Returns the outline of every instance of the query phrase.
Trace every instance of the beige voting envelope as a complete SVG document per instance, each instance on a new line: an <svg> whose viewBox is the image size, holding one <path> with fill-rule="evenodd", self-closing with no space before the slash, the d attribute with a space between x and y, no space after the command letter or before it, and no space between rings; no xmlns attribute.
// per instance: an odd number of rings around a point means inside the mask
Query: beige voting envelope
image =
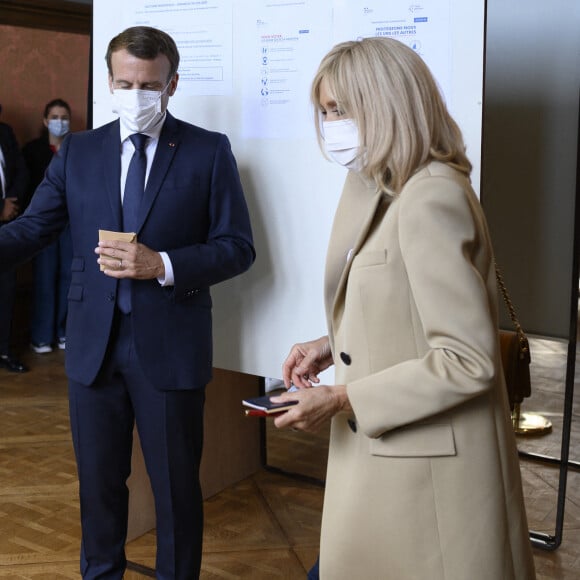
<svg viewBox="0 0 580 580"><path fill-rule="evenodd" d="M136 233L132 232L120 232L104 230L99 230L99 241L109 241L113 240L122 241L133 243L137 243L137 237ZM102 271L106 269L107 267L101 264L99 269ZM111 256L107 256L106 254L102 254L103 257L108 258L112 258Z"/></svg>

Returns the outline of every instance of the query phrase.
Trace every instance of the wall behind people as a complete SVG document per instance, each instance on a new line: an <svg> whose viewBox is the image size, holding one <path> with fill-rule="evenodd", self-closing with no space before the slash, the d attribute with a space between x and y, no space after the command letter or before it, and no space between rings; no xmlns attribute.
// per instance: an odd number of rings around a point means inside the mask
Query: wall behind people
<svg viewBox="0 0 580 580"><path fill-rule="evenodd" d="M87 93L89 69L89 56L90 36L86 34L79 34L4 25L0 25L0 70L2 77L0 88L0 101L3 107L3 120L12 125L20 145L38 136L42 127L42 112L46 103L51 99L65 95L74 112L70 130L75 131L86 128Z"/></svg>
<svg viewBox="0 0 580 580"><path fill-rule="evenodd" d="M63 32L0 24L0 72L2 79L0 86L0 102L3 108L2 119L13 127L20 146L39 136L42 129L42 114L46 102L54 98L62 98L64 94L74 113L71 120L71 131L77 131L86 128L88 78L89 74L90 38L89 34ZM13 324L13 342L20 345L29 343L30 304L32 289L32 275L30 265L26 264L18 270L18 285Z"/></svg>

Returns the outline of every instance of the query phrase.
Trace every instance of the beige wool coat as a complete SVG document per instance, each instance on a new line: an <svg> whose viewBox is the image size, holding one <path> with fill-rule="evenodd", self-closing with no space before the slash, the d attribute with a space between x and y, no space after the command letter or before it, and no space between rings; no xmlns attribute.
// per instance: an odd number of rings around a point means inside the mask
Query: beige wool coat
<svg viewBox="0 0 580 580"><path fill-rule="evenodd" d="M483 212L467 178L448 166L434 161L411 177L398 197L379 193L356 173L349 172L336 214L327 256L325 294L330 339L336 370L336 384L346 384L353 411L333 417L321 537L320 573L323 580L533 580L535 575L522 494L519 467L501 368L498 340L496 286L492 248Z"/></svg>

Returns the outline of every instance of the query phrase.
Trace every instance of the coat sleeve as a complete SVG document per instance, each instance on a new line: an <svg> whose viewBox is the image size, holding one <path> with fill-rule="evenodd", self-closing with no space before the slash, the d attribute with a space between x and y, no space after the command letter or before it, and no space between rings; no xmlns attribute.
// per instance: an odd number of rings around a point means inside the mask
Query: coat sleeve
<svg viewBox="0 0 580 580"><path fill-rule="evenodd" d="M210 187L208 203L208 232L205 242L167 252L175 272L175 292L178 297L192 287L205 288L233 277L247 270L255 260L255 253L249 214L234 156L228 139L225 135L221 135L215 150L211 172Z"/></svg>
<svg viewBox="0 0 580 580"><path fill-rule="evenodd" d="M67 208L65 198L65 192L66 158L70 143L70 135L65 138L58 154L54 156L54 162L49 167L45 177L37 189L42 192L40 196L35 196L24 213L15 220L0 228L0 270L5 271L23 263L56 239L68 222Z"/></svg>
<svg viewBox="0 0 580 580"><path fill-rule="evenodd" d="M389 430L423 420L462 404L490 389L496 378L497 328L494 316L486 280L493 265L491 249L487 238L483 215L459 182L445 177L427 176L419 179L401 193L399 213L399 244L407 280L401 280L400 284L408 284L410 306L419 318L414 325L416 334L417 355L346 385L348 395L361 428L369 437L378 437Z"/></svg>

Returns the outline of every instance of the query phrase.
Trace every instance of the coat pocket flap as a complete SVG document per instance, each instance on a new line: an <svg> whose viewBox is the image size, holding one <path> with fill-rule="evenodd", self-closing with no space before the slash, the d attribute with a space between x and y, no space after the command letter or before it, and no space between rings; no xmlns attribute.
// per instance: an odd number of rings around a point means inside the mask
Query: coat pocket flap
<svg viewBox="0 0 580 580"><path fill-rule="evenodd" d="M372 455L390 457L422 457L451 456L456 455L456 450L452 426L448 424L435 424L430 423L409 426L386 433L379 438L370 440L370 451Z"/></svg>
<svg viewBox="0 0 580 580"><path fill-rule="evenodd" d="M74 284L70 284L68 294L67 296L68 300L77 301L81 301L83 298L83 293L84 289L82 285Z"/></svg>
<svg viewBox="0 0 580 580"><path fill-rule="evenodd" d="M387 249L382 250L368 251L364 251L358 254L353 258L352 263L352 268L369 267L367 266L380 265L385 264L387 259Z"/></svg>

